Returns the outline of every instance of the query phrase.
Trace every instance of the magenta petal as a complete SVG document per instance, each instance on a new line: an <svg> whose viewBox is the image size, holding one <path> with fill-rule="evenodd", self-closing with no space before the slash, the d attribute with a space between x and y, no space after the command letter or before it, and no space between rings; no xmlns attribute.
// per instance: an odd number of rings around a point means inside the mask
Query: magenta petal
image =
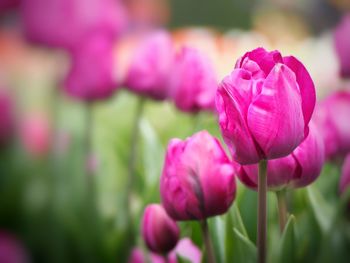
<svg viewBox="0 0 350 263"><path fill-rule="evenodd" d="M294 156L299 165L301 169L300 173L297 178L293 179L292 185L294 188L307 186L317 179L320 174L324 162L325 156L324 144L322 138L317 129L314 125L310 125L310 132L308 136L295 150L292 155Z"/></svg>
<svg viewBox="0 0 350 263"><path fill-rule="evenodd" d="M293 56L283 57L283 62L293 71L296 77L297 82L299 86L300 92L302 99L302 107L305 124L306 128L310 120L315 106L316 100L315 87L310 75L302 63Z"/></svg>
<svg viewBox="0 0 350 263"><path fill-rule="evenodd" d="M230 76L226 77L220 85L217 92L216 104L219 115L219 122L223 137L226 143L229 147L235 160L241 164L249 164L258 162L260 158L259 154L246 122L246 114L252 98L252 80L249 72L241 69L237 69L232 72Z"/></svg>
<svg viewBox="0 0 350 263"><path fill-rule="evenodd" d="M247 120L250 132L254 137L264 153L267 159L271 159L283 157L291 153L301 142L304 138L304 120L302 110L302 104L301 95L295 79L294 73L286 66L281 64L277 64L265 80L261 93L254 99L248 110Z"/></svg>

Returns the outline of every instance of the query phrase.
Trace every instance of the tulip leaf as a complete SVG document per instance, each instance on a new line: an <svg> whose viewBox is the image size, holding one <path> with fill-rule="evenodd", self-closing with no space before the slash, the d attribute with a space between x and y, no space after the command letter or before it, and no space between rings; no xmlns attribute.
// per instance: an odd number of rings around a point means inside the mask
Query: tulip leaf
<svg viewBox="0 0 350 263"><path fill-rule="evenodd" d="M177 263L191 263L191 261L184 258L178 255L176 255Z"/></svg>
<svg viewBox="0 0 350 263"><path fill-rule="evenodd" d="M236 228L234 228L233 231L234 244L233 251L233 259L230 261L246 263L252 262L252 263L257 261L257 251L256 247L253 242L249 239ZM229 262L228 260L227 258L227 262Z"/></svg>
<svg viewBox="0 0 350 263"><path fill-rule="evenodd" d="M330 229L331 223L334 216L334 212L335 212L325 201L320 192L313 186L309 186L307 189L307 194L309 202L316 220L322 232L325 233Z"/></svg>
<svg viewBox="0 0 350 263"><path fill-rule="evenodd" d="M235 204L234 204L232 209L230 210L230 214L232 217L234 227L238 229L244 236L248 238L248 234L243 222L238 206Z"/></svg>
<svg viewBox="0 0 350 263"><path fill-rule="evenodd" d="M295 222L295 217L292 215L290 215L288 220L286 224L281 238L279 254L279 262L283 262L286 263L291 262L296 262L296 243Z"/></svg>

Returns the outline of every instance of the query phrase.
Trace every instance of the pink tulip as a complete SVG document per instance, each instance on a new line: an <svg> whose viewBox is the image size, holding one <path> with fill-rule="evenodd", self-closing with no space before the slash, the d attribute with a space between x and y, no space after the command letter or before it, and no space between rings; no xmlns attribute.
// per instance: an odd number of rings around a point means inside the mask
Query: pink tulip
<svg viewBox="0 0 350 263"><path fill-rule="evenodd" d="M335 47L340 63L340 72L341 76L346 78L350 78L350 36L349 38L350 32L350 13L349 13L345 15L344 16L339 24L336 28L334 34L334 41Z"/></svg>
<svg viewBox="0 0 350 263"><path fill-rule="evenodd" d="M73 48L89 35L97 33L111 39L120 33L126 25L126 18L125 11L120 0L22 0L21 11L21 15L24 32L27 38L33 42L54 47L67 48Z"/></svg>
<svg viewBox="0 0 350 263"><path fill-rule="evenodd" d="M268 52L261 47L247 53L237 61L235 68L231 74L225 78L219 86L216 99L216 104L219 115L219 121L222 134L235 160L241 164L254 164L263 159L272 159L284 157L291 153L303 140L308 132L308 125L315 106L315 89L312 79L302 63L292 56L284 57L277 51Z"/></svg>
<svg viewBox="0 0 350 263"><path fill-rule="evenodd" d="M267 182L269 190L280 190L284 188L298 188L307 186L316 180L319 176L324 163L324 143L316 127L310 123L310 131L306 139L289 155L285 157L277 159L269 160L267 166ZM237 174L241 181L243 183L247 186L256 190L258 185L258 164L248 165L240 165L236 163Z"/></svg>
<svg viewBox="0 0 350 263"><path fill-rule="evenodd" d="M20 126L20 138L24 148L27 152L34 157L41 157L49 151L50 146L51 142L51 138L50 127L47 119L40 115L33 115L25 118L22 122Z"/></svg>
<svg viewBox="0 0 350 263"><path fill-rule="evenodd" d="M0 146L2 146L8 143L12 136L14 131L14 119L13 106L12 101L8 93L3 90L0 87Z"/></svg>
<svg viewBox="0 0 350 263"><path fill-rule="evenodd" d="M138 248L134 248L128 261L130 263L144 263L148 262L153 263L178 263L177 256L185 260L190 263L200 263L202 259L201 250L188 238L182 238L178 243L172 251L166 255L167 262L164 257L151 252L149 255L145 255L142 250ZM149 261L146 260L149 259Z"/></svg>
<svg viewBox="0 0 350 263"><path fill-rule="evenodd" d="M215 106L215 95L217 87L217 82L214 68L210 62L209 58L196 49L185 47L176 55L170 83L170 88L169 95L174 101L177 108L186 112L196 112L200 110L214 110Z"/></svg>
<svg viewBox="0 0 350 263"><path fill-rule="evenodd" d="M102 35L95 35L82 42L72 53L72 65L68 75L65 81L65 91L71 96L82 100L91 101L105 99L113 95L114 92L117 88L117 84L113 73L114 69L113 58L113 44Z"/></svg>
<svg viewBox="0 0 350 263"><path fill-rule="evenodd" d="M198 220L225 213L229 208L235 197L236 187L233 167L225 152L217 139L213 137L206 131L201 131L183 141L178 139L172 139L168 145L166 157L161 178L160 187L161 196L164 207L170 216L176 220Z"/></svg>
<svg viewBox="0 0 350 263"><path fill-rule="evenodd" d="M321 134L323 138L325 146L326 158L331 159L343 156L350 152L350 124L349 120L350 106L350 91L340 91L333 94L317 105L315 112L315 120L320 129Z"/></svg>
<svg viewBox="0 0 350 263"><path fill-rule="evenodd" d="M179 237L179 229L175 221L170 218L162 206L157 204L151 204L146 207L142 220L142 235L148 248L152 251L156 253L162 254L167 253L173 249L176 245L178 241Z"/></svg>
<svg viewBox="0 0 350 263"><path fill-rule="evenodd" d="M7 232L3 231L0 231L0 262L3 263L24 263L29 262L27 258L26 252L24 248L17 238L11 234Z"/></svg>
<svg viewBox="0 0 350 263"><path fill-rule="evenodd" d="M340 181L339 186L340 192L343 193L344 193L349 189L350 185L350 154L348 154L345 159L344 163L343 164Z"/></svg>
<svg viewBox="0 0 350 263"><path fill-rule="evenodd" d="M140 43L132 57L130 66L127 75L125 83L128 89L145 96L148 96L157 100L162 100L167 97L168 89L168 80L171 72L171 68L173 61L173 46L171 37L166 31L158 31L149 35Z"/></svg>

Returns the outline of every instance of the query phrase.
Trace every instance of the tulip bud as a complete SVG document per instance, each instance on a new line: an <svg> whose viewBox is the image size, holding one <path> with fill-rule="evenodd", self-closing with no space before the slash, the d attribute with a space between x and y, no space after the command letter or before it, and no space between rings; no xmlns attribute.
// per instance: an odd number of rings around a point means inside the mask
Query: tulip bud
<svg viewBox="0 0 350 263"><path fill-rule="evenodd" d="M201 131L183 141L178 139L172 139L168 146L160 184L160 189L162 201L164 207L170 216L176 220L200 220L209 217L225 213L229 208L235 197L236 187L233 167L225 152L217 139L213 137L206 131Z"/></svg>
<svg viewBox="0 0 350 263"><path fill-rule="evenodd" d="M172 76L170 80L170 90L169 92L170 96L174 101L177 108L186 112L196 112L200 110L214 110L215 106L215 95L217 87L217 82L214 68L207 57L196 49L185 47L177 54L174 64L174 67L172 72Z"/></svg>
<svg viewBox="0 0 350 263"><path fill-rule="evenodd" d="M41 157L48 152L51 142L51 133L49 124L47 119L40 115L32 115L25 118L22 122L20 126L20 135L21 141L26 152L35 157Z"/></svg>
<svg viewBox="0 0 350 263"><path fill-rule="evenodd" d="M76 48L72 53L72 65L65 82L65 91L71 96L82 100L91 101L102 99L106 99L111 96L118 86L113 75L113 43L108 39L100 35L94 35L78 46Z"/></svg>
<svg viewBox="0 0 350 263"><path fill-rule="evenodd" d="M268 161L267 168L267 179L268 189L275 191L285 188L298 188L307 186L316 180L320 174L324 163L324 144L322 138L314 125L310 123L310 131L306 139L289 155L285 157ZM239 179L247 186L256 190L258 185L258 164L248 165L240 165L236 163L235 165Z"/></svg>
<svg viewBox="0 0 350 263"><path fill-rule="evenodd" d="M150 250L156 253L165 254L172 250L176 245L178 241L179 237L179 229L175 221L170 218L162 206L157 204L153 204L147 206L144 213L142 221L142 235L147 246Z"/></svg>
<svg viewBox="0 0 350 263"><path fill-rule="evenodd" d="M13 8L15 8L19 6L20 1L18 0L1 0L0 3L0 14Z"/></svg>
<svg viewBox="0 0 350 263"><path fill-rule="evenodd" d="M337 157L342 157L346 155L350 150L350 122L348 121L349 117L350 107L350 92L346 91L340 91L333 94L317 105L315 113L315 120L317 124L320 128L320 132L323 138L325 146L326 157L329 159L333 159Z"/></svg>
<svg viewBox="0 0 350 263"><path fill-rule="evenodd" d="M235 161L241 164L254 164L263 159L272 159L284 157L291 153L304 139L308 132L308 125L315 106L315 90L313 82L305 67L294 57L282 57L278 51L267 52L264 48L259 48L245 54L245 55L237 61L235 68L231 74L225 78L219 86L216 99L216 105L219 116L219 123L223 137L231 152Z"/></svg>
<svg viewBox="0 0 350 263"><path fill-rule="evenodd" d="M9 95L4 90L0 89L0 146L2 146L8 143L12 136L14 131L14 120L13 107L11 99Z"/></svg>
<svg viewBox="0 0 350 263"><path fill-rule="evenodd" d="M29 40L35 43L47 45L53 47L66 48L71 49L81 42L86 36L92 32L100 34L111 39L120 33L126 27L126 13L120 1L112 0L21 0L21 16L24 33Z"/></svg>
<svg viewBox="0 0 350 263"><path fill-rule="evenodd" d="M343 164L342 169L340 181L339 185L340 193L345 193L348 189L350 186L350 154L348 154L345 159Z"/></svg>
<svg viewBox="0 0 350 263"><path fill-rule="evenodd" d="M335 47L340 63L340 73L342 77L346 78L350 78L350 37L349 39L350 31L350 13L347 13L341 20L341 21L336 28L334 34L334 41Z"/></svg>
<svg viewBox="0 0 350 263"><path fill-rule="evenodd" d="M162 100L167 97L168 89L168 80L171 72L170 72L173 61L173 46L171 37L166 31L158 31L151 34L139 44L131 60L125 83L127 88L142 95L148 96L157 100Z"/></svg>

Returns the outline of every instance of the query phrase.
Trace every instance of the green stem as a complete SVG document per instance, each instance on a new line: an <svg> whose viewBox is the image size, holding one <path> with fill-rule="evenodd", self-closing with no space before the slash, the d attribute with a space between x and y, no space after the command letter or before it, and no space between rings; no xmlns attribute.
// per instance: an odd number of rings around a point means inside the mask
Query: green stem
<svg viewBox="0 0 350 263"><path fill-rule="evenodd" d="M286 191L284 190L279 190L281 191L277 191L276 194L278 202L278 208L279 218L280 230L282 234L287 220L287 215L288 211L287 208Z"/></svg>
<svg viewBox="0 0 350 263"><path fill-rule="evenodd" d="M140 124L143 114L145 101L144 97L140 97L137 104L136 109L133 126L131 133L130 149L128 165L127 188L127 202L126 206L127 210L127 218L130 226L130 241L133 245L134 233L133 229L132 212L132 199L134 192L135 173L136 169L136 157L138 150L138 144L140 129Z"/></svg>
<svg viewBox="0 0 350 263"><path fill-rule="evenodd" d="M259 263L265 263L267 255L267 245L266 247L267 239L267 183L267 176L266 172L267 168L267 160L263 160L259 162L259 171L258 194L258 228L257 230L258 234L257 238L258 260Z"/></svg>
<svg viewBox="0 0 350 263"><path fill-rule="evenodd" d="M210 236L208 226L207 220L205 219L201 221L201 225L202 233L204 240L206 253L207 255L207 259L208 263L216 263L213 247Z"/></svg>
<svg viewBox="0 0 350 263"><path fill-rule="evenodd" d="M84 142L85 148L85 176L87 191L88 196L93 199L95 188L94 175L95 171L88 166L90 166L88 162L90 162L93 155L92 142L93 136L92 132L93 128L93 104L89 102L86 105L86 113L85 128L84 132L85 132Z"/></svg>

